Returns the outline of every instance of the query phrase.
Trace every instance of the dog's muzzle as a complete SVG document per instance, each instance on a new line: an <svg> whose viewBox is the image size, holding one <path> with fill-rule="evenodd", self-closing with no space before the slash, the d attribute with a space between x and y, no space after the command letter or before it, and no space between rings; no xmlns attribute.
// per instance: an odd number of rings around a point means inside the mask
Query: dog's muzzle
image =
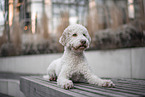
<svg viewBox="0 0 145 97"><path fill-rule="evenodd" d="M88 44L87 45L86 40L81 40L80 43L81 44L73 49L78 50L83 50L87 48Z"/></svg>

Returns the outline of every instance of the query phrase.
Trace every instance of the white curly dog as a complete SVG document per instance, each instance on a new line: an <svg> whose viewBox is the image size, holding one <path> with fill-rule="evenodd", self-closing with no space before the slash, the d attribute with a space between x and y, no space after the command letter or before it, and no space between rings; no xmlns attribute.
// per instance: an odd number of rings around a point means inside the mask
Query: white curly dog
<svg viewBox="0 0 145 97"><path fill-rule="evenodd" d="M101 79L92 73L90 69L89 68L87 61L84 54L84 50L88 48L91 41L91 39L86 28L83 26L79 24L74 24L76 25L71 25L66 28L62 34L59 41L64 47L64 53L62 57L52 62L47 69L47 75L44 76L45 79L52 80L57 80L57 84L63 88L65 89L69 89L74 87L73 82L78 82L85 81L90 84L94 84L100 86L109 87L113 87L116 85L110 80L105 80Z"/></svg>

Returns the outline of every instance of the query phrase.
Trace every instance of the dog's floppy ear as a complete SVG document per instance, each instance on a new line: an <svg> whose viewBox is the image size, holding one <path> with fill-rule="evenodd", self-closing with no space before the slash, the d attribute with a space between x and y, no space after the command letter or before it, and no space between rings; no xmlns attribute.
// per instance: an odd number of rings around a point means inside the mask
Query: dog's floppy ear
<svg viewBox="0 0 145 97"><path fill-rule="evenodd" d="M91 39L90 35L88 35L88 39L91 44Z"/></svg>
<svg viewBox="0 0 145 97"><path fill-rule="evenodd" d="M64 47L66 45L66 41L65 43L66 39L66 37L63 33L59 40L59 41Z"/></svg>

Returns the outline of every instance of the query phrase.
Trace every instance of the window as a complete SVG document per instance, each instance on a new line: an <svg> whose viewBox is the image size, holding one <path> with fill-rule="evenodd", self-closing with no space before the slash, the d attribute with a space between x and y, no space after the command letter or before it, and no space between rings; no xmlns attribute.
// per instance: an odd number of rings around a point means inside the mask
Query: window
<svg viewBox="0 0 145 97"><path fill-rule="evenodd" d="M129 18L134 19L132 18L136 18L135 17L134 4L134 0L128 0L128 8Z"/></svg>

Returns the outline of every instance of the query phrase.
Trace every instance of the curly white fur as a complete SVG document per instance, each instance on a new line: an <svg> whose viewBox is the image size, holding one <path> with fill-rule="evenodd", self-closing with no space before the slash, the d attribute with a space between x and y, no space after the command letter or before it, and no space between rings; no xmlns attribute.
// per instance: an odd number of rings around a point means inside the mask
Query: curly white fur
<svg viewBox="0 0 145 97"><path fill-rule="evenodd" d="M110 87L114 87L115 86L112 81L108 80L105 80L101 79L92 73L89 68L87 61L84 54L84 50L88 48L91 41L91 39L86 28L83 26L79 24L74 24L76 25L71 25L66 28L63 33L61 37L60 38L59 42L64 46L64 53L62 57L58 59L53 61L49 66L47 69L47 76L44 76L45 79L52 80L56 80L57 78L57 84L63 88L65 89L69 89L74 87L73 82L84 81L88 82L90 84L94 84L100 86Z"/></svg>

